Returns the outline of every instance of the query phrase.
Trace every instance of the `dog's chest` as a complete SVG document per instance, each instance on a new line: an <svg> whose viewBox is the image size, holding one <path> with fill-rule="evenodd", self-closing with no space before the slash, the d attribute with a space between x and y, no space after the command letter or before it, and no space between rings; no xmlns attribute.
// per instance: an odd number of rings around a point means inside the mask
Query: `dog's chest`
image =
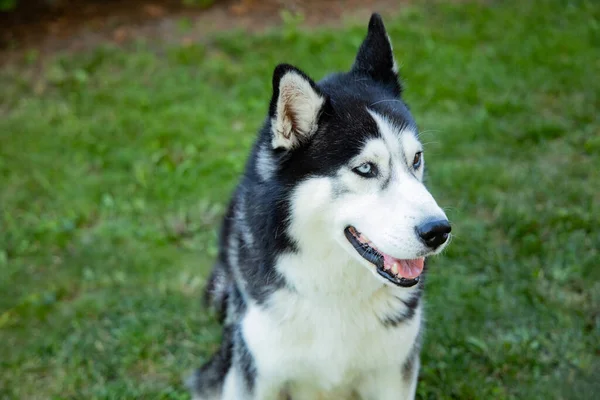
<svg viewBox="0 0 600 400"><path fill-rule="evenodd" d="M356 385L362 376L382 368L392 368L403 364L412 349L420 327L420 308L413 318L395 327L385 327L380 318L393 306L402 306L398 299L374 297L371 301L360 301L350 298L332 298L307 299L287 290L281 290L273 295L268 307L250 306L243 322L244 336L255 359L256 365L260 373L269 375L271 379L299 386L306 384L326 392L334 391Z"/></svg>

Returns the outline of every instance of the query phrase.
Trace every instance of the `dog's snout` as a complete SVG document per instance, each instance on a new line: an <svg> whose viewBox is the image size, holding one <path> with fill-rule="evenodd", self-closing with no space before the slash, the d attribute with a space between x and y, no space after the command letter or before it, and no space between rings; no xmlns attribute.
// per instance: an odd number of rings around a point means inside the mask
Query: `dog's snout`
<svg viewBox="0 0 600 400"><path fill-rule="evenodd" d="M447 241L451 230L451 226L448 220L436 220L428 221L416 227L416 231L419 236L426 245L432 249L436 249Z"/></svg>

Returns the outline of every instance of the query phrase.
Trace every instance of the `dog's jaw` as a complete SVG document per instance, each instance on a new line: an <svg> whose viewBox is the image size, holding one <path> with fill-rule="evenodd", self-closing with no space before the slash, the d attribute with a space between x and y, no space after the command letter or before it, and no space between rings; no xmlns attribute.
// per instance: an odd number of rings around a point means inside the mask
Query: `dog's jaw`
<svg viewBox="0 0 600 400"><path fill-rule="evenodd" d="M352 246L357 254L367 261L372 264L371 269L374 265L376 274L390 282L394 285L404 287L410 287L415 286L418 282L424 266L424 257L413 259L397 259L379 250L368 238L358 231L353 226L349 226L344 229L344 234L347 240Z"/></svg>

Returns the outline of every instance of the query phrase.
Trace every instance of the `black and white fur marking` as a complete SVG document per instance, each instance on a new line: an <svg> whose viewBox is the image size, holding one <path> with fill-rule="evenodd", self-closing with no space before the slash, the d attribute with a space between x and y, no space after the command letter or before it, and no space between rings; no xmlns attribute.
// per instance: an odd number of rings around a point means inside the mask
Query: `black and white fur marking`
<svg viewBox="0 0 600 400"><path fill-rule="evenodd" d="M423 184L422 147L412 115L403 101L393 52L380 15L372 14L367 35L349 72L333 74L316 83L296 67L283 64L274 68L273 93L268 116L254 146L244 174L234 194L222 226L219 255L207 287L207 300L219 313L224 326L221 349L189 379L195 400L343 399L353 396L363 399L383 400L414 399L417 382L422 321L423 259L444 249L450 230L445 216Z"/></svg>

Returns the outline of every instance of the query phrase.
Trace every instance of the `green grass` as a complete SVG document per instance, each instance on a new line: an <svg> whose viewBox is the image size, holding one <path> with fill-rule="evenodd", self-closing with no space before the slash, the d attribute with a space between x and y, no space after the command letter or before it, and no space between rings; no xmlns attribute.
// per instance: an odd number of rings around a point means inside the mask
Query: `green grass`
<svg viewBox="0 0 600 400"><path fill-rule="evenodd" d="M347 69L365 32L366 21L336 29L302 30L292 20L282 29L258 36L233 31L189 48L140 42L126 49L107 47L55 58L35 77L19 66L5 67L0 75L0 399L139 398L188 399L181 377L208 357L218 344L219 328L198 304L204 278L215 255L215 231L268 105L272 68L281 60L296 64L318 79L334 69ZM427 285L427 330L418 395L422 399L592 399L600 393L600 253L600 7L595 1L509 1L499 2L416 4L386 19L406 84L406 97L423 131L427 153L430 187L454 224L455 239L443 256L434 259Z"/></svg>

